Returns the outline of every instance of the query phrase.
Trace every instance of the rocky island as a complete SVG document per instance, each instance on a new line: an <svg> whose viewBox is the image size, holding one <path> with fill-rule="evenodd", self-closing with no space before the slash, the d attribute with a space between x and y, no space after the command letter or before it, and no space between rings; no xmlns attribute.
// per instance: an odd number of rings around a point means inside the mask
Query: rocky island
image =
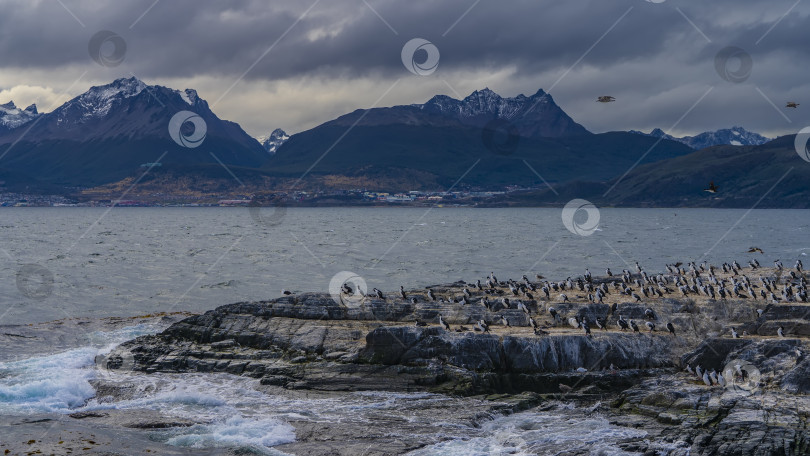
<svg viewBox="0 0 810 456"><path fill-rule="evenodd" d="M807 356L810 321L805 275L799 262L795 268L762 268L755 262L744 268L735 262L716 267L706 264L668 265L664 273L648 273L641 268L615 275L577 277L555 282L542 278L500 281L493 276L470 283L461 282L393 293L363 292L344 283L339 293L294 293L268 301L235 303L180 320L158 335L138 337L117 347L103 362L104 368L177 373L220 372L256 378L268 389L295 394L339 394L364 390L432 393L481 399L481 409L431 411L439 416L454 414L481 421L487 413L507 413L553 406L563 401L577 405L570 413L585 415L599 413L617 425L645 431L645 438L626 439L621 448L641 454L703 455L797 455L810 453L807 424L810 407L810 360ZM397 454L424 446L416 430L412 440L394 442L372 429L348 429L335 422L296 426L296 441L276 448L292 454L354 454L372 444L377 454ZM649 446L651 439L672 444L666 451ZM104 395L103 382L96 387Z"/></svg>

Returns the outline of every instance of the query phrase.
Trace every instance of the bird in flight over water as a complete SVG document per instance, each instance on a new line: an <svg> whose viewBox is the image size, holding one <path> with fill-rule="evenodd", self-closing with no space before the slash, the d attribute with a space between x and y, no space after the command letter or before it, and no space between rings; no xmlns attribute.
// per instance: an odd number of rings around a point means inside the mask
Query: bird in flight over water
<svg viewBox="0 0 810 456"><path fill-rule="evenodd" d="M799 105L800 104L795 102L789 101L786 105L787 108L794 108L794 109L798 107Z"/></svg>
<svg viewBox="0 0 810 456"><path fill-rule="evenodd" d="M708 188L704 189L704 191L712 193L717 193L718 189L719 188L715 185L713 181L710 183Z"/></svg>
<svg viewBox="0 0 810 456"><path fill-rule="evenodd" d="M599 96L597 100L598 102L602 103L606 103L615 101L615 98L616 97L604 95L606 96Z"/></svg>

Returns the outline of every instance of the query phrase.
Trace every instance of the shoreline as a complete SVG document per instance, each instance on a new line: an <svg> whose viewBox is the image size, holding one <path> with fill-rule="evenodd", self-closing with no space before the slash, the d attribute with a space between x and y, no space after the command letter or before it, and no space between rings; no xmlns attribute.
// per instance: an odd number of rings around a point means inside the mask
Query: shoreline
<svg viewBox="0 0 810 456"><path fill-rule="evenodd" d="M297 293L266 301L234 303L200 314L152 315L141 318L164 319L163 332L141 336L118 345L97 369L153 375L216 374L255 379L258 391L289 398L350 398L365 391L436 394L465 405L462 409L426 408L420 412L454 422L473 422L483 416L503 417L522 412L570 414L571 419L586 420L594 414L616 427L643 431L645 438L627 438L619 446L626 451L647 452L666 447L672 456L691 454L800 454L810 450L804 422L810 409L810 361L800 353L810 353L810 304L799 302L766 303L759 297L716 299L690 292L681 297L672 280L689 278L688 268L664 275L664 296L641 297L638 282L645 283L641 273L583 280L548 282L562 288L545 295L543 280L501 282L478 289L475 282L461 282L405 291L407 300L390 291L379 297L332 296L322 293ZM443 442L426 436L429 428L414 427L407 438L392 439L387 435L336 423L291 419L296 441L272 447L289 454L359 454L371 447L379 454L399 454ZM149 429L192 425L143 409L114 410L82 416L60 415L60 437L69 432L72 446L97 436L96 442L123 442L147 455ZM699 364L722 373L726 363L745 361L758 368L757 382L743 387L709 386L683 369ZM790 279L786 270L744 268L738 273L715 271L718 280L775 278L778 287L799 287L800 278ZM103 377L92 382L98 397L113 401L128 397L133 391ZM4 417L0 427L14 425L15 451L25 449L23 436L45 424ZM623 331L616 326L617 314L640 323L641 332ZM603 304L588 301L588 284L608 290ZM575 316L589 323L591 334L568 324ZM489 334L473 330L479 318L489 322ZM777 337L776 328L792 321L787 338ZM235 448L222 448L199 454L234 454ZM37 440L38 448L56 451L55 443ZM187 448L170 447L161 454L186 454ZM624 281L633 291L621 295L615 284ZM607 330L597 329L597 319L609 315ZM439 313L452 328L449 332L436 321ZM396 419L390 428L404 432L404 422ZM731 326L744 335L741 339L730 337ZM677 335L668 334L665 324L673 322ZM484 297L497 304L488 309L480 301ZM135 424L124 429L117 422L123 419ZM529 451L537 450L532 442L520 442ZM470 292L467 303L451 302L466 297L465 288ZM759 317L753 310L759 306L768 309ZM539 324L536 331L530 327L529 315ZM647 329L645 322L656 323L655 332ZM70 320L42 325L62 326ZM132 319L112 319L108 325ZM560 318L551 318L552 306ZM428 288L438 299L428 297Z"/></svg>

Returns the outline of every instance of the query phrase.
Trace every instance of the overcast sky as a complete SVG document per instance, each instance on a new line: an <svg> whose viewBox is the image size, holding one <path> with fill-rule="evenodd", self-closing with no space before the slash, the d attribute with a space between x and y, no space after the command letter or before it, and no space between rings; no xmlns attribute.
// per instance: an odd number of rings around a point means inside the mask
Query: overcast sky
<svg viewBox="0 0 810 456"><path fill-rule="evenodd" d="M116 2L61 0L0 2L0 104L12 100L19 106L34 103L47 112L92 86L135 75L149 84L196 89L220 117L240 123L250 135L262 135L278 127L294 134L358 108L423 102L438 93L461 98L485 86L506 97L546 89L566 112L592 132L661 128L677 136L736 125L771 136L793 133L810 124L810 2L745 0L558 0L554 1L436 0L291 0L208 1L188 0L139 0ZM401 62L402 46L413 37L429 40L441 51L438 69L427 77L411 74ZM87 49L91 37L102 29L120 34L127 46L122 64L107 68L92 60ZM737 75L741 61L732 57L725 68L728 79L745 79L741 82L724 81L716 69L715 56L727 46L737 46L751 56L751 75ZM615 95L615 103L595 103L598 95ZM802 103L797 110L784 108L787 100ZM113 44L106 43L103 52L112 52Z"/></svg>

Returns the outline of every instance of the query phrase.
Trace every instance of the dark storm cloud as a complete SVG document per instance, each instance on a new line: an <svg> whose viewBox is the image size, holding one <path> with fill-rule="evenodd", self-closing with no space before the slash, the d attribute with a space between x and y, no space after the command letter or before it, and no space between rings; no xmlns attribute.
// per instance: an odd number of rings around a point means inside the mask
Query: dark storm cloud
<svg viewBox="0 0 810 456"><path fill-rule="evenodd" d="M762 107L757 87L781 105L808 85L804 68L810 56L808 17L810 6L801 4L785 15L794 2L741 0L693 2L669 0L660 4L639 0L610 1L598 0L496 2L492 0L411 1L366 0L322 1L302 17L312 1L237 1L227 2L179 0L162 0L138 20L154 1L110 2L101 7L98 2L62 0L66 8L51 1L4 3L0 8L0 53L4 68L53 71L56 80L61 68L86 66L98 80L133 73L145 80L208 77L221 79L221 94L252 65L242 84L265 81L348 81L364 78L393 81L407 76L400 60L400 49L413 36L430 40L442 51L438 76L464 87L464 74L497 73L509 68L511 80L492 82L515 93L549 89L579 58L583 59L554 87L553 94L569 113L592 130L668 127L700 96L702 87L718 87L706 100L715 104L697 109L681 124L682 129L709 129L745 120L749 129L788 132L808 117L793 111L790 124L769 106ZM750 96L738 106L755 111L742 120L727 106L739 98L739 87L731 87L713 70L715 53L727 45L738 45L750 54L755 65L748 81ZM126 39L128 49L124 63L114 71L98 68L87 53L88 39L98 30L112 30ZM620 103L633 102L614 109L624 114L606 119L591 105L596 95L615 94ZM2 80L2 89L27 81ZM718 104L730 115L723 119Z"/></svg>

